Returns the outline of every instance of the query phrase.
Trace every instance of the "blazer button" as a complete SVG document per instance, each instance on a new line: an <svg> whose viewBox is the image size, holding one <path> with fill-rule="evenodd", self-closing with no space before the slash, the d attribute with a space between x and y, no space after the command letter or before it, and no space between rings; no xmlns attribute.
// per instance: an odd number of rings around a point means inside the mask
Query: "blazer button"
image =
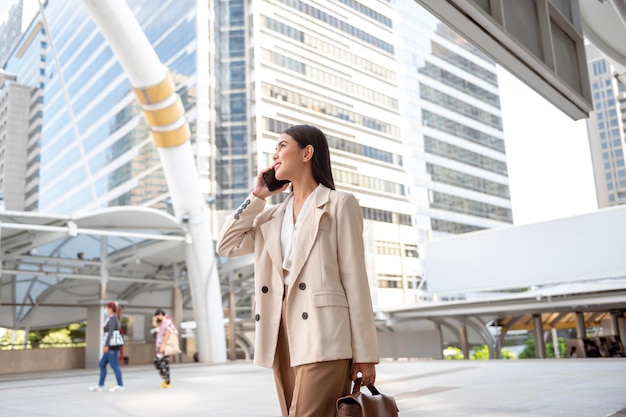
<svg viewBox="0 0 626 417"><path fill-rule="evenodd" d="M304 283L300 283L299 285L299 289L301 290L305 290L306 288L306 284Z"/></svg>
<svg viewBox="0 0 626 417"><path fill-rule="evenodd" d="M263 293L267 293L269 290L270 289L266 286L263 286L261 290L262 290Z"/></svg>
<svg viewBox="0 0 626 417"><path fill-rule="evenodd" d="M302 318L305 320L309 319L308 318L308 314L307 312L303 312L302 314Z"/></svg>
<svg viewBox="0 0 626 417"><path fill-rule="evenodd" d="M260 319L260 314L255 314L255 321L259 321Z"/></svg>

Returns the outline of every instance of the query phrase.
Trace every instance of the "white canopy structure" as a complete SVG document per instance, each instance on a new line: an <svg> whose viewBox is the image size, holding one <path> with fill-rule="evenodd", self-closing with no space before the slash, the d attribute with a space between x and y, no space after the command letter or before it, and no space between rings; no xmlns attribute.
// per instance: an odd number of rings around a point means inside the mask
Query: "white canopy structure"
<svg viewBox="0 0 626 417"><path fill-rule="evenodd" d="M585 36L608 56L621 64L626 67L626 44L623 39L626 39L626 0L598 0L588 1L580 1L580 6L583 25Z"/></svg>
<svg viewBox="0 0 626 417"><path fill-rule="evenodd" d="M17 329L43 329L85 320L85 305L101 300L115 300L128 307L127 312L152 313L155 308L172 305L172 287L179 287L183 293L184 319L193 320L185 266L185 250L187 235L184 225L172 216L159 210L140 207L114 207L75 216L47 215L37 213L0 211L0 227L3 268L0 290L0 326Z"/></svg>

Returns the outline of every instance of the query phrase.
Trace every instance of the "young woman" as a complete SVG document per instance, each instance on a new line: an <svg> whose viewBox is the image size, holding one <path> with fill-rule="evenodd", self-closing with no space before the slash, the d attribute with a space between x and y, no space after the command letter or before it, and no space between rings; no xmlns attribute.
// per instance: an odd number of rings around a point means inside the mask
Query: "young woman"
<svg viewBox="0 0 626 417"><path fill-rule="evenodd" d="M227 218L218 239L217 252L223 256L238 256L254 252L255 256L255 364L273 368L282 416L302 417L334 417L336 398L349 394L351 382L361 373L363 385L375 383L375 365L379 360L374 318L364 259L363 228L360 206L353 195L335 190L326 136L316 127L298 124L285 130L278 139L272 167L264 169L258 175L252 192L236 212ZM266 198L286 190L288 183L271 192L262 177L272 169L278 180L291 180L292 190L284 203L265 209Z"/></svg>
<svg viewBox="0 0 626 417"><path fill-rule="evenodd" d="M155 368L157 369L162 379L161 388L171 388L170 370L169 361L169 356L165 354L165 345L170 337L178 337L178 332L170 316L167 315L162 309L158 309L155 313L154 317L157 325L156 350L156 355L154 361Z"/></svg>
<svg viewBox="0 0 626 417"><path fill-rule="evenodd" d="M109 364L113 370L116 377L117 385L109 390L110 392L123 391L124 387L122 377L122 373L119 367L119 351L122 345L116 342L113 334L115 330L119 331L121 327L117 314L117 304L114 302L110 302L106 305L107 313L107 317L103 326L104 336L103 356L99 362L100 376L98 385L88 388L92 391L97 392L102 392L107 374L107 364Z"/></svg>

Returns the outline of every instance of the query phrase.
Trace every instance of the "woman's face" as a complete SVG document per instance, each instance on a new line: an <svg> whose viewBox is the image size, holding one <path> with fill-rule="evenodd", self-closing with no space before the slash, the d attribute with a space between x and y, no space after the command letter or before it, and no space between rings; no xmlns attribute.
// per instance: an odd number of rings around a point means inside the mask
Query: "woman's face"
<svg viewBox="0 0 626 417"><path fill-rule="evenodd" d="M299 144L290 136L284 133L277 139L276 151L273 156L274 164L273 164L276 174L276 178L282 180L294 180L295 176L302 172L302 168L304 164L303 157L304 153L304 149L300 148Z"/></svg>

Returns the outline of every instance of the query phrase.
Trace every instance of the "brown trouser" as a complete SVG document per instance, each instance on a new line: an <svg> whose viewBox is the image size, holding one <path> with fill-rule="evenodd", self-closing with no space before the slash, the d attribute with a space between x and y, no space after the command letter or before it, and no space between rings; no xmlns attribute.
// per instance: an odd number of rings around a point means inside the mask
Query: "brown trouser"
<svg viewBox="0 0 626 417"><path fill-rule="evenodd" d="M283 301L281 323L278 337L277 348L273 368L275 381L282 417L336 417L336 401L339 397L349 394L351 387L350 373L351 369L351 360L347 359L314 363L291 367L288 341L287 337L285 315L285 301Z"/></svg>

